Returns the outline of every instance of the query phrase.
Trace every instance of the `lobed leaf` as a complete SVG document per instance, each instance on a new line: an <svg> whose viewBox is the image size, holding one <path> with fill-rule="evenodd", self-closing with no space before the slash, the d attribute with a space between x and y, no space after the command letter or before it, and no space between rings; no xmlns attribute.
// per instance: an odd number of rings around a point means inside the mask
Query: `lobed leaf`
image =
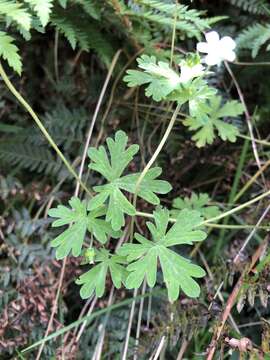
<svg viewBox="0 0 270 360"><path fill-rule="evenodd" d="M198 278L205 275L204 270L198 266L191 263L186 259L169 248L174 245L181 244L191 244L196 241L203 241L206 237L206 233L201 230L194 230L198 227L202 220L199 212L191 210L185 209L179 213L175 224L168 230L169 216L169 211L165 209L159 209L154 212L154 223L148 221L147 226L152 236L153 241L148 240L143 236L137 233L134 235L139 244L124 244L118 249L117 253L122 256L126 256L128 262L132 262L127 266L128 275L126 281L127 288L137 288L143 283L144 277L151 288L156 284L157 271L158 263L160 263L163 275L163 279L168 290L168 294L170 301L175 301L179 295L180 287L189 297L195 297L199 296L200 290L199 286L192 278Z"/></svg>
<svg viewBox="0 0 270 360"><path fill-rule="evenodd" d="M123 80L127 83L129 87L137 86L145 84L149 84L146 88L145 93L147 97L152 97L156 101L160 101L165 98L171 93L178 88L180 83L180 79L179 75L174 70L170 68L168 62L158 61L155 56L143 55L137 59L139 68L143 69L145 71L143 72L135 70L128 70L126 75Z"/></svg>
<svg viewBox="0 0 270 360"><path fill-rule="evenodd" d="M180 210L186 209L195 210L197 211L206 219L212 218L218 215L220 212L219 208L216 206L209 205L210 199L207 193L199 193L198 195L194 193L192 193L191 197L186 197L184 198L178 197L174 199L172 205L173 209L170 212L172 217L177 217L179 214Z"/></svg>
<svg viewBox="0 0 270 360"><path fill-rule="evenodd" d="M137 145L132 145L126 149L128 139L126 135L123 131L118 131L115 136L115 140L108 138L107 142L109 157L104 146L100 146L98 149L90 148L88 154L92 161L88 168L95 170L105 177L108 182L103 185L95 186L93 190L99 193L90 200L88 210L94 210L103 204L107 203L108 205L106 216L106 221L111 223L113 230L117 231L125 224L125 213L133 217L136 213L136 209L125 196L122 191L123 190L134 194L136 190L136 186L140 173L132 174L120 177L139 149ZM157 167L149 170L139 186L138 191L138 196L155 205L159 204L160 200L156 194L166 194L171 190L171 186L168 182L156 179L161 173L161 169Z"/></svg>
<svg viewBox="0 0 270 360"><path fill-rule="evenodd" d="M206 98L202 101L194 100L189 103L190 107L190 113L191 117L188 118L182 123L191 130L198 130L192 138L198 147L204 146L207 144L212 144L215 138L215 129L217 132L219 137L224 141L228 140L231 142L235 142L239 132L237 127L229 123L223 121L221 118L226 117L233 117L241 115L244 110L243 105L237 101L229 101L223 105L221 105L221 97L212 95L208 98Z"/></svg>
<svg viewBox="0 0 270 360"><path fill-rule="evenodd" d="M111 255L106 249L102 249L96 252L96 256L95 261L100 263L91 268L91 269L82 275L76 280L76 284L81 285L80 294L83 299L89 298L95 291L96 296L100 297L104 294L105 290L105 284L107 275L109 272L113 283L116 288L120 288L125 279L126 275L126 270L122 265L125 261L122 257L115 255Z"/></svg>
<svg viewBox="0 0 270 360"><path fill-rule="evenodd" d="M81 255L82 247L86 234L87 230L102 244L106 243L108 236L118 237L122 234L113 230L108 222L101 218L107 213L105 207L100 207L91 212L87 213L86 203L75 197L73 197L69 202L71 208L60 205L56 208L49 209L49 215L58 219L53 222L52 226L57 227L65 225L69 225L68 229L67 229L59 235L51 242L51 246L56 248L56 259L62 259L67 256L71 252L74 257Z"/></svg>

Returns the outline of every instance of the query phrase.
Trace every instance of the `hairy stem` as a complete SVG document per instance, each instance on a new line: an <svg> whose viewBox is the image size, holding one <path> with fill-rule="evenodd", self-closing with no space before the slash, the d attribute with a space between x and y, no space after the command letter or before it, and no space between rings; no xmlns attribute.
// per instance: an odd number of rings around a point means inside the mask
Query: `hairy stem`
<svg viewBox="0 0 270 360"><path fill-rule="evenodd" d="M212 225L216 226L216 224L211 224L211 223L219 220L237 212L251 205L268 196L270 196L270 190L267 191L248 201L238 206L220 214L212 218L202 221L198 226L208 225ZM135 215L150 218L154 218L153 214L142 212L137 211ZM168 219L172 222L176 222L175 218ZM230 227L232 226L231 224Z"/></svg>

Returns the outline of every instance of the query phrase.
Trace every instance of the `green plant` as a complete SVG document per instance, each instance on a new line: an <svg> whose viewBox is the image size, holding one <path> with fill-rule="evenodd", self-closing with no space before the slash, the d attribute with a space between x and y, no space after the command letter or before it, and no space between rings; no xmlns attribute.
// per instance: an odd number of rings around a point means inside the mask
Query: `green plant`
<svg viewBox="0 0 270 360"><path fill-rule="evenodd" d="M220 211L218 207L210 204L210 199L207 193L203 193L195 194L197 193L192 193L191 197L187 197L183 198L179 197L175 198L172 203L172 209L170 212L172 217L175 218L178 216L180 211L184 209L196 210L197 211L206 219L214 218L216 216L220 214Z"/></svg>
<svg viewBox="0 0 270 360"><path fill-rule="evenodd" d="M1 11L3 47L8 50L2 57L16 69L21 60L24 65L23 77L7 76L1 65L0 128L0 188L1 286L4 290L0 295L2 331L0 357L36 358L65 356L88 358L132 357L142 359L157 357L179 358L179 352L190 360L204 354L212 336L208 328L219 329L219 303L231 320L226 327L226 336L231 337L240 331L239 338L246 335L257 345L254 353L261 352L257 337L252 335L250 323L261 324L269 313L266 308L269 256L263 257L261 241L269 228L266 215L269 190L265 189L269 170L269 141L256 138L266 135L269 91L266 80L267 63L245 63L238 58L232 66L222 61L235 61L232 39L230 51L217 53L222 40L224 45L229 38L220 36L214 47L207 41L196 48L208 55L202 60L196 52L187 53L218 18L209 18L203 9L209 9L211 14L224 14L230 17L219 28L223 34L238 35L253 22L260 21L261 26L238 46L238 51L246 48L262 58L269 42L267 32L267 2L263 0L229 0L217 8L205 2L194 2L188 7L174 1L108 0L1 1L6 7ZM261 271L254 265L239 294L238 309L244 305L244 296L249 298L249 315L226 311L232 302L230 295L239 275L247 267L249 253L262 257ZM87 168L82 166L87 152L83 145L97 101L102 106L93 121ZM262 332L262 357L269 351L269 325L265 323L267 330ZM106 69L117 76L99 96ZM255 130L248 138L243 111L245 102L245 112L256 110L253 117L245 116ZM5 85L35 120L38 128L13 100ZM221 357L228 357L228 345L221 335ZM127 68L125 81L131 89L118 84ZM111 60L116 51L121 54L115 67ZM252 149L258 152L258 172L252 154ZM235 84L241 103L231 99L235 94ZM132 68L136 53L140 54L137 65ZM238 194L247 202L237 205ZM131 309L118 310L120 306L131 304ZM209 59L220 65L209 68ZM212 47L218 56L208 56ZM239 160L243 137L246 141ZM28 99L28 104L12 84ZM76 181L76 196L71 195ZM30 18L30 30L24 30ZM37 354L29 352L41 346ZM23 45L32 35L32 41Z"/></svg>
<svg viewBox="0 0 270 360"><path fill-rule="evenodd" d="M7 26L14 25L24 38L29 40L30 36L30 31L32 28L40 31L42 27L47 25L51 11L53 0L26 0L21 3L11 0L12 1L0 0L0 14ZM18 47L12 43L16 40L5 31L0 31L0 54L17 73L21 74L22 66L21 58L18 52Z"/></svg>
<svg viewBox="0 0 270 360"><path fill-rule="evenodd" d="M130 215L132 224L130 234L133 241L134 217L143 215L136 210L137 196L156 207L161 203L157 194L167 194L171 189L171 185L166 181L157 179L161 173L161 167L151 167L168 136L176 118L179 107L187 103L190 115L183 123L193 129L203 128L193 137L199 147L214 141L214 127L218 129L219 136L224 140L235 141L238 130L232 125L225 122L219 118L241 115L244 107L236 101L229 101L222 105L220 96L215 95L216 90L208 85L203 78L206 74L197 54L188 54L180 64L181 74L172 69L167 62L159 61L153 56L142 55L137 61L141 71L129 69L124 79L130 87L146 84L145 95L156 101L167 100L179 103L161 142L152 158L142 172L122 175L140 148L137 144L127 147L128 137L123 131L117 131L114 139L106 138L107 149L103 146L88 149L88 155L91 161L89 165L90 170L97 172L108 182L92 187L96 194L86 203L74 197L70 202L71 210L61 205L49 211L50 216L60 218L54 222L53 226L71 225L66 230L53 240L52 246L57 247L56 256L60 260L72 252L73 256L86 255L86 262L99 263L78 279L77 284L83 285L80 294L84 298L90 297L94 291L98 297L104 295L107 272L110 273L114 285L118 288L123 284L127 289L138 288L145 278L149 286L153 287L156 283L157 269L160 263L170 302L178 298L180 288L189 296L196 297L200 294L200 288L193 278L205 276L203 270L169 248L181 244L192 245L193 242L205 240L206 234L200 227L204 218L216 217L219 213L216 207L207 207L208 196L193 197L189 203L186 199L183 203L175 201L173 207L178 207L179 211L173 210L173 214L176 215L175 224L168 230L169 218L169 210L158 208L152 214L155 224L148 222L147 227L152 236L152 241L136 232L134 238L139 243L123 244L114 255L104 248L98 249L88 245L86 252L82 250L87 232L105 247L108 237L120 237L122 228L126 223L125 215ZM134 195L133 203L125 196L126 192Z"/></svg>
<svg viewBox="0 0 270 360"><path fill-rule="evenodd" d="M257 23L252 25L251 25L246 29L241 32L236 39L238 48L241 49L247 49L251 51L251 54L254 59L258 54L263 45L267 44L267 43L270 39L270 25L266 24L263 24ZM270 50L270 46L269 43L266 47L266 51Z"/></svg>
<svg viewBox="0 0 270 360"><path fill-rule="evenodd" d="M269 4L266 0L229 0L230 3L239 8L251 13L252 14L265 14L270 11Z"/></svg>

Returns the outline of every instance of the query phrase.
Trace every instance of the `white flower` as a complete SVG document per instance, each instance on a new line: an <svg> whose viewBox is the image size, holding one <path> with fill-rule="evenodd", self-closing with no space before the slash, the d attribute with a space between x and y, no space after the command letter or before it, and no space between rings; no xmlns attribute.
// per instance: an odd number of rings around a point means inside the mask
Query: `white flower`
<svg viewBox="0 0 270 360"><path fill-rule="evenodd" d="M231 37L227 36L223 37L220 39L219 35L216 31L207 32L205 36L207 42L199 42L197 45L197 50L203 53L207 53L207 54L204 60L207 65L219 65L222 61L226 60L230 62L235 60L236 56L234 50L236 46L235 41Z"/></svg>
<svg viewBox="0 0 270 360"><path fill-rule="evenodd" d="M204 71L204 67L199 63L192 66L190 66L187 64L179 65L181 66L180 81L181 83L185 83L194 78L202 75Z"/></svg>

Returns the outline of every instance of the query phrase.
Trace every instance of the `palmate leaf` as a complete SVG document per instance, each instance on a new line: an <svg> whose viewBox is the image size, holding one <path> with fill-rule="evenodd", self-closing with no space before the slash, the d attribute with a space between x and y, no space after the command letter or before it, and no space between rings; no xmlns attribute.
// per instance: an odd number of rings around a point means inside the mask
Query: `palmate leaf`
<svg viewBox="0 0 270 360"><path fill-rule="evenodd" d="M121 190L124 190L134 194L136 188L136 184L141 174L137 173L121 177L124 171L139 149L138 145L132 145L126 149L128 137L123 131L118 131L115 136L115 140L108 138L107 143L110 157L108 157L105 147L101 146L98 149L94 148L89 149L88 154L91 160L89 168L99 172L108 181L106 184L94 187L94 190L99 193L90 200L88 208L91 212L108 201L108 207L106 215L106 221L110 222L114 230L119 230L124 224L124 213L133 216L137 213L134 207L124 195ZM155 205L159 205L159 198L154 194L167 194L171 189L171 185L165 181L156 179L161 173L161 169L156 167L149 170L140 185L138 191L138 196Z"/></svg>
<svg viewBox="0 0 270 360"><path fill-rule="evenodd" d="M71 251L73 256L77 257L81 254L83 242L84 241L87 230L101 243L104 244L107 240L107 236L119 237L120 233L112 230L110 224L100 217L105 215L106 211L105 207L100 207L89 213L87 211L86 203L79 200L79 198L73 197L69 202L71 209L67 207L60 205L56 208L49 209L49 213L50 217L59 218L53 222L52 226L57 227L65 225L69 225L69 227L52 241L51 246L56 248L56 259L64 259Z"/></svg>
<svg viewBox="0 0 270 360"><path fill-rule="evenodd" d="M202 221L200 213L196 211L185 209L179 212L176 223L167 231L169 220L169 211L166 209L159 209L153 213L155 224L148 221L147 226L152 236L152 242L136 232L135 237L140 244L125 244L121 246L117 252L119 255L127 257L127 261L132 263L127 266L128 275L125 283L127 288L138 288L142 283L145 277L149 286L153 287L156 282L158 262L160 263L164 281L168 290L168 294L170 301L175 301L179 295L180 287L185 294L191 297L198 297L200 292L199 286L193 278L203 277L205 274L204 270L198 266L193 264L187 259L168 248L175 245L184 244L190 245L194 242L201 241L206 238L206 234L203 230L194 230Z"/></svg>
<svg viewBox="0 0 270 360"><path fill-rule="evenodd" d="M104 294L105 288L105 284L108 271L109 271L111 278L113 283L116 288L120 288L122 283L125 279L126 275L126 271L122 264L124 264L125 260L123 257L116 255L111 256L107 250L103 249L96 251L95 262L99 263L91 268L90 270L82 275L77 280L75 284L82 285L80 292L81 297L84 299L88 298L95 292L96 296L100 297Z"/></svg>
<svg viewBox="0 0 270 360"><path fill-rule="evenodd" d="M138 86L144 84L149 84L146 88L145 93L147 97L152 97L156 101L160 101L168 96L172 92L179 87L180 81L180 77L174 70L170 68L168 63L161 61L157 61L155 56L143 55L137 59L138 67L144 70L144 72L139 71L135 70L128 70L126 75L123 80L126 81L128 86L131 87Z"/></svg>
<svg viewBox="0 0 270 360"><path fill-rule="evenodd" d="M199 193L198 195L194 193L192 193L191 197L186 197L184 198L178 197L174 199L172 205L173 209L170 212L172 217L175 218L178 216L180 211L184 209L197 210L205 219L209 219L219 215L220 211L218 207L216 206L209 205L210 199L207 193Z"/></svg>
<svg viewBox="0 0 270 360"><path fill-rule="evenodd" d="M197 147L201 147L213 143L215 136L215 130L216 130L220 138L225 141L235 142L239 132L237 127L231 124L225 122L220 118L227 117L235 117L242 114L244 110L243 106L240 102L233 100L221 105L221 96L211 96L211 97L199 103L196 99L190 104L190 113L191 117L188 118L183 122L185 126L188 126L190 130L198 130L192 138L196 143Z"/></svg>

